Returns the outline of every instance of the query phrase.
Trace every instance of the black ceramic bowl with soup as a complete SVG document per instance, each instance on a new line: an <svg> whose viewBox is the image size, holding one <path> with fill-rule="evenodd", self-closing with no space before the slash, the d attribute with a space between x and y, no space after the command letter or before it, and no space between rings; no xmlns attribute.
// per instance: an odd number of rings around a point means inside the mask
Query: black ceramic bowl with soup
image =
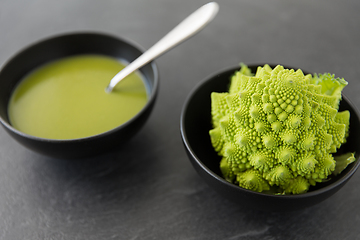
<svg viewBox="0 0 360 240"><path fill-rule="evenodd" d="M213 92L227 92L230 82L230 78L240 67L234 67L227 70L221 71L211 76L200 83L194 88L188 96L184 104L181 115L180 125L181 135L185 148L187 154L194 168L209 186L225 197L237 203L242 206L261 210L272 211L289 211L302 209L316 204L328 198L340 189L350 178L355 172L359 166L360 162L359 158L360 150L360 120L358 112L348 99L344 95L340 105L340 111L345 110L349 110L351 115L350 122L350 134L347 139L347 143L342 145L338 152L355 152L356 161L351 164L337 176L326 182L317 184L315 187L311 187L307 193L296 195L274 195L261 193L245 189L228 182L222 177L219 166L221 158L214 150L210 142L209 131L212 127L211 120L211 101L210 94ZM248 66L255 73L258 66L264 66L259 64Z"/></svg>
<svg viewBox="0 0 360 240"><path fill-rule="evenodd" d="M80 158L100 154L120 146L134 136L147 120L154 105L158 90L159 78L156 64L152 62L139 69L147 89L148 93L148 99L146 104L136 115L126 122L108 131L87 137L60 140L37 137L24 133L14 128L9 121L8 106L10 97L18 83L28 74L39 67L52 61L72 56L86 54L104 55L127 62L131 62L143 53L143 50L134 44L121 38L105 34L99 33L83 32L85 33L72 33L55 36L36 43L28 47L21 51L8 61L2 68L0 72L0 122L9 134L20 143L29 148L42 154L58 158Z"/></svg>

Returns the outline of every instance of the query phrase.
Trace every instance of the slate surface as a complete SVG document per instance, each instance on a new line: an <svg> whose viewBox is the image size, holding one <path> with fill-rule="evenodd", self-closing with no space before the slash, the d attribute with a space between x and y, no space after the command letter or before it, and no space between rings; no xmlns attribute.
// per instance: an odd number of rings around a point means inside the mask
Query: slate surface
<svg viewBox="0 0 360 240"><path fill-rule="evenodd" d="M305 0L301 1L277 0L219 0L220 10L214 21L196 36L156 60L160 71L161 81L159 95L152 115L142 130L131 140L115 153L78 161L67 161L45 157L32 152L19 145L0 128L0 239L9 240L32 239L60 240L139 239L241 239L245 240L360 239L360 188L360 173L356 173L346 186L333 196L320 204L304 210L288 213L267 213L249 209L245 210L221 197L206 185L193 169L184 151L179 132L179 122L182 105L189 91L201 80L214 72L241 63L280 63L313 72L331 72L346 79L350 85L343 91L356 106L360 105L358 93L360 89L359 71L360 53L360 2L356 0ZM99 31L123 37L148 48L188 15L207 1L201 0L102 0L36 0L30 1L0 0L0 65L4 64L11 56L29 44L55 34L79 31Z"/></svg>

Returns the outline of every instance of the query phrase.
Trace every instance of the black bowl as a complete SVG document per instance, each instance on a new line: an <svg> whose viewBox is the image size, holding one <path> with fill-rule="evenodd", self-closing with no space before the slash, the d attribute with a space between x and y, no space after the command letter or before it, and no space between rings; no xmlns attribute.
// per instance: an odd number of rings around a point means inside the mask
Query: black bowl
<svg viewBox="0 0 360 240"><path fill-rule="evenodd" d="M8 133L21 144L39 153L50 156L60 158L80 158L100 154L115 148L131 138L145 123L152 109L157 95L159 80L157 66L153 61L140 69L140 71L144 77L149 93L149 98L147 103L143 109L135 116L125 123L107 132L89 137L70 140L55 140L36 137L21 132L12 127L9 121L7 108L10 97L16 84L27 74L34 69L50 61L68 56L82 54L100 54L109 56L131 62L143 53L143 50L127 40L105 34L95 33L71 33L50 38L39 42L28 47L17 54L5 64L0 73L0 121Z"/></svg>
<svg viewBox="0 0 360 240"><path fill-rule="evenodd" d="M197 85L187 98L182 110L180 124L181 136L188 156L193 166L201 177L214 189L223 196L235 202L244 207L248 207L260 210L273 211L289 211L302 209L316 204L324 200L332 195L340 189L350 178L355 172L359 166L360 162L359 158L360 150L360 122L359 115L356 109L344 95L340 105L340 110L349 110L351 115L350 124L350 134L346 143L338 151L337 153L356 152L356 161L351 164L340 174L330 180L330 181L318 184L310 189L307 193L296 195L274 195L261 193L245 189L226 181L221 175L219 165L221 159L214 150L210 142L209 131L212 127L211 120L211 103L210 94L213 92L227 92L230 82L230 78L240 67L235 67L215 74ZM258 65L253 65L248 67L255 73Z"/></svg>

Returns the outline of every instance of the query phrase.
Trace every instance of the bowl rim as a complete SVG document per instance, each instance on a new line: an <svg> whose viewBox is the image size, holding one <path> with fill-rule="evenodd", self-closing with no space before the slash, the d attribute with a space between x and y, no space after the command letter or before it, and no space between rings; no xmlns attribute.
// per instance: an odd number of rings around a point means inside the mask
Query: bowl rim
<svg viewBox="0 0 360 240"><path fill-rule="evenodd" d="M28 134L21 131L15 128L7 121L0 115L0 123L8 129L16 134L28 139L43 142L64 143L64 142L68 143L82 141L93 140L100 138L105 137L125 128L137 119L152 105L156 98L158 93L159 87L159 71L156 62L153 60L146 65L150 65L154 73L154 82L152 90L149 95L146 103L140 111L130 119L122 124L116 127L104 132L97 134L85 137L70 139L55 139L39 137ZM0 68L0 73L15 59L21 54L26 51L30 49L45 43L45 42L53 40L60 38L83 35L100 36L112 39L126 44L133 47L142 53L143 53L147 50L137 43L133 41L123 37L117 36L113 34L99 31L74 31L70 32L66 32L48 36L37 40L25 46L13 54L8 60L4 62Z"/></svg>
<svg viewBox="0 0 360 240"><path fill-rule="evenodd" d="M263 197L279 198L283 199L287 198L292 199L303 199L311 197L327 192L332 189L342 184L348 180L356 171L360 165L360 156L352 163L353 165L346 174L342 176L336 181L326 186L305 193L299 194L291 194L286 195L276 194L270 194L258 192L243 188L235 184L229 182L208 168L197 156L190 145L188 139L187 135L185 131L185 118L187 110L189 106L190 102L194 96L203 86L214 78L226 72L239 70L241 66L234 66L232 67L227 67L210 74L195 85L189 93L185 99L181 112L180 123L180 131L183 142L189 154L191 154L192 158L198 166L213 178L214 178L227 186L236 190L243 191L249 194L254 194ZM344 95L342 93L342 98L346 100L353 109L359 122L360 122L359 112L355 105ZM249 67L263 66L265 64L258 64L255 63L246 65ZM275 64L268 63L270 66ZM287 68L290 66L284 66Z"/></svg>

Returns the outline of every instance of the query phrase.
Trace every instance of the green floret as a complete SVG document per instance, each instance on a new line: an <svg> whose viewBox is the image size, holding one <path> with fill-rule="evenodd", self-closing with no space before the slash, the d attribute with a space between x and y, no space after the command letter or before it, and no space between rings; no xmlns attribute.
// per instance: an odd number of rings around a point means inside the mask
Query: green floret
<svg viewBox="0 0 360 240"><path fill-rule="evenodd" d="M258 68L254 75L246 65L241 64L241 70L234 73L232 77L228 93L211 93L212 109L211 107L213 128L210 132L211 141L215 150L222 158L220 165L221 172L226 180L248 189L260 192L275 188L282 194L299 194L308 191L310 186L328 179L331 174L337 174L354 161L354 154L347 154L336 158L332 156L346 140L348 135L350 114L348 111L338 112L342 89L348 84L344 79L336 78L330 74L304 75L301 70L286 69L279 65L272 69L268 64Z"/></svg>
<svg viewBox="0 0 360 240"><path fill-rule="evenodd" d="M356 160L355 158L355 154L353 153L345 153L347 154L338 155L340 156L335 156L334 158L336 162L336 166L334 171L333 174L336 175L342 172L348 165Z"/></svg>

